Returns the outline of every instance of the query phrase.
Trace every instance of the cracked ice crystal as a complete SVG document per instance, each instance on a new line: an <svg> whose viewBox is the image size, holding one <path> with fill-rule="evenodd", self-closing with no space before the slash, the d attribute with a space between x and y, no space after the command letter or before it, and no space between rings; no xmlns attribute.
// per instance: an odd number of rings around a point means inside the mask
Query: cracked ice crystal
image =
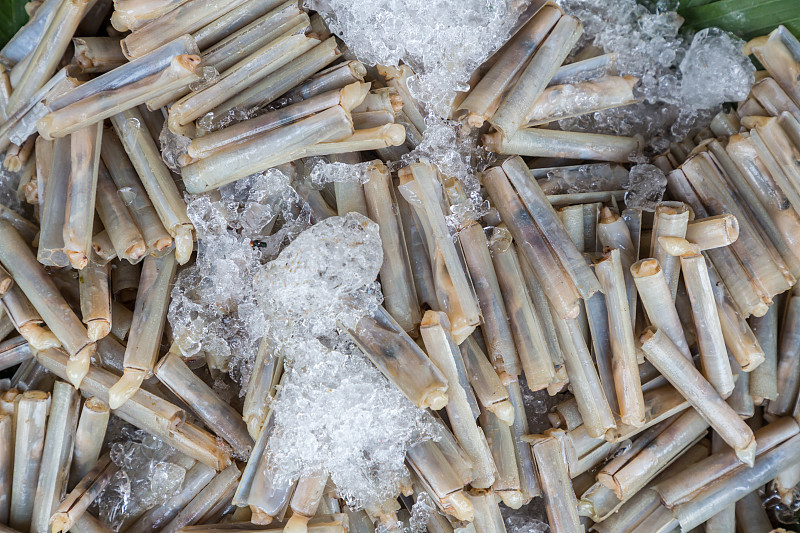
<svg viewBox="0 0 800 533"><path fill-rule="evenodd" d="M182 486L186 470L176 462L178 452L160 440L146 432L123 424L118 440L112 444L109 451L111 459L120 469L95 502L99 510L99 516L106 525L115 531L120 529L126 516L136 516L149 509L162 504L179 491Z"/></svg>
<svg viewBox="0 0 800 533"><path fill-rule="evenodd" d="M628 208L636 209L636 208L648 211L654 211L657 204L661 201L667 184L667 180L663 172L658 168L653 165L647 164L640 164L634 166L630 169L629 176L630 185L625 195L625 203Z"/></svg>

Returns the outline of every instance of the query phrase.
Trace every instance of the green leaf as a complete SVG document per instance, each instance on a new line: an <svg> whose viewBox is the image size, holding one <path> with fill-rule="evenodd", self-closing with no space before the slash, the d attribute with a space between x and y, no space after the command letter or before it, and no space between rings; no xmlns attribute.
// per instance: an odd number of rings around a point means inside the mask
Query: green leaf
<svg viewBox="0 0 800 533"><path fill-rule="evenodd" d="M713 2L716 0L681 0L680 5L681 9L686 8L694 7L708 4Z"/></svg>
<svg viewBox="0 0 800 533"><path fill-rule="evenodd" d="M686 26L699 30L708 27L718 27L731 32L745 39L749 39L766 34L782 24L796 35L800 36L800 0L681 0L678 13L684 17Z"/></svg>
<svg viewBox="0 0 800 533"><path fill-rule="evenodd" d="M4 46L14 35L28 20L28 16L25 10L26 0L0 0L0 47Z"/></svg>

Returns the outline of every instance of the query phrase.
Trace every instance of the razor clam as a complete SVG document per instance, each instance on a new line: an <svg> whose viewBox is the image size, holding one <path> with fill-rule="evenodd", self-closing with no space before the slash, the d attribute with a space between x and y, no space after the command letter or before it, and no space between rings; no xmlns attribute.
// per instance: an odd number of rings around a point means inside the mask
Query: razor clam
<svg viewBox="0 0 800 533"><path fill-rule="evenodd" d="M561 10L553 5L546 5L533 16L517 33L501 52L492 66L482 77L459 106L458 111L468 111L467 122L474 127L479 127L493 115L505 90L512 84L514 79L523 68L561 16Z"/></svg>
<svg viewBox="0 0 800 533"><path fill-rule="evenodd" d="M323 494L328 478L327 473L314 473L301 476L297 483L294 493L290 502L290 507L292 511L292 515L285 524L284 531L287 533L305 533L308 528L308 522L316 514L322 499Z"/></svg>
<svg viewBox="0 0 800 533"><path fill-rule="evenodd" d="M625 501L641 489L672 461L702 438L707 433L708 423L695 410L690 409L673 420L651 428L636 440L632 446L605 465L597 475L598 482L607 487L612 489L620 500Z"/></svg>
<svg viewBox="0 0 800 533"><path fill-rule="evenodd" d="M684 173L707 207L710 214L722 214L719 209L736 216L740 226L740 236L730 247L755 281L767 296L771 297L787 289L790 285L764 243L758 235L757 231L743 213L723 183L719 170L713 166L708 153L700 152L690 157L682 166Z"/></svg>
<svg viewBox="0 0 800 533"><path fill-rule="evenodd" d="M765 356L764 361L750 373L749 391L756 405L762 405L765 400L775 400L777 396L778 334L778 304L769 307L768 313L761 317L753 317L749 318L749 324Z"/></svg>
<svg viewBox="0 0 800 533"><path fill-rule="evenodd" d="M259 108L265 106L286 93L304 81L310 76L334 61L341 55L334 37L330 37L295 59L216 107L206 116L210 125L218 127L221 121L228 113L237 108L244 109Z"/></svg>
<svg viewBox="0 0 800 533"><path fill-rule="evenodd" d="M89 261L93 231L94 211L102 132L102 128L96 123L74 131L70 136L70 148L71 168L67 193L64 225L63 230L64 250L72 267L77 270L83 269Z"/></svg>
<svg viewBox="0 0 800 533"><path fill-rule="evenodd" d="M210 0L189 0L172 10L137 29L121 41L123 53L131 60L139 58L188 33L192 33L244 3L246 0L225 0L221 3Z"/></svg>
<svg viewBox="0 0 800 533"><path fill-rule="evenodd" d="M125 111L160 95L188 85L199 79L200 57L195 55L180 55L174 57L168 66L161 71L116 89L104 91L81 99L48 114L37 123L37 128L41 135L48 139L63 136Z"/></svg>
<svg viewBox="0 0 800 533"><path fill-rule="evenodd" d="M754 460L756 443L752 431L724 401L705 378L678 351L674 344L662 331L651 327L641 335L642 348L647 358L667 379L674 387L680 391L692 405L734 450L742 462L752 465Z"/></svg>
<svg viewBox="0 0 800 533"><path fill-rule="evenodd" d="M191 193L198 193L208 191L249 175L297 159L298 152L311 145L326 141L344 140L353 134L352 122L348 111L338 105L293 123L258 135L238 144L232 145L192 164L183 167L182 174L187 190Z"/></svg>
<svg viewBox="0 0 800 533"><path fill-rule="evenodd" d="M26 391L16 402L14 426L14 445L13 476L8 525L17 530L30 531L33 515L34 500L45 441L46 419L50 401L50 394L40 391Z"/></svg>
<svg viewBox="0 0 800 533"><path fill-rule="evenodd" d="M483 228L477 222L468 222L460 230L458 235L481 312L481 329L485 339L489 357L497 372L503 380L512 379L520 373L520 364L501 291Z"/></svg>
<svg viewBox="0 0 800 533"><path fill-rule="evenodd" d="M65 348L70 357L69 370L69 379L74 385L79 385L88 368L90 359L96 346L91 342L83 325L70 308L40 264L36 260L24 241L12 226L4 221L0 220L0 261L14 278L16 283L29 299L45 322Z"/></svg>
<svg viewBox="0 0 800 533"><path fill-rule="evenodd" d="M13 89L6 107L6 114L12 115L32 102L37 92L55 73L60 59L71 42L72 36L90 3L88 0L69 0L59 4L52 14L48 19L47 27L36 47L31 53L21 77L16 83L12 83Z"/></svg>
<svg viewBox="0 0 800 533"><path fill-rule="evenodd" d="M671 292L673 301L675 300L680 272L680 259L676 256L667 253L659 238L663 236L684 238L691 212L688 206L681 202L661 202L656 208L653 226L650 253L659 262Z"/></svg>
<svg viewBox="0 0 800 533"><path fill-rule="evenodd" d="M140 261L147 251L147 247L140 231L133 219L107 169L101 161L99 168L97 182L96 210L111 241L117 257L127 260L132 263L136 263Z"/></svg>
<svg viewBox="0 0 800 533"><path fill-rule="evenodd" d="M205 64L213 67L220 71L225 71L239 60L251 54L266 44L284 34L291 28L301 24L309 26L310 20L307 14L302 12L294 0L289 0L273 10L203 51L202 57ZM156 108L160 104L166 103L161 99L148 103L149 107ZM174 99L181 96L188 91L182 91L179 95L169 95Z"/></svg>
<svg viewBox="0 0 800 533"><path fill-rule="evenodd" d="M714 296L708 267L705 258L700 253L690 253L680 255L681 267L683 271L683 277L692 307L692 312L703 369L705 377L713 386L722 398L727 398L733 390L734 384L717 305L718 301Z"/></svg>
<svg viewBox="0 0 800 533"><path fill-rule="evenodd" d="M732 475L708 487L697 495L693 501L684 503L677 506L672 510L675 522L679 523L682 530L687 531L709 519L720 509L732 504L768 481L774 478L789 464L794 464L800 457L800 438L796 435L758 458L753 467L739 470Z"/></svg>
<svg viewBox="0 0 800 533"><path fill-rule="evenodd" d="M501 154L515 154L524 156L549 157L617 162L626 162L641 149L641 141L633 137L551 130L540 128L522 128L506 136L499 132L482 135L483 146L490 151Z"/></svg>
<svg viewBox="0 0 800 533"><path fill-rule="evenodd" d="M260 1L248 0L201 28L192 35L200 48L204 51L222 39L244 27L256 19L281 6L283 0L276 0Z"/></svg>
<svg viewBox="0 0 800 533"><path fill-rule="evenodd" d="M577 510L578 506L577 501L566 466L563 461L564 449L563 439L565 434L563 430L551 429L545 435L531 443L531 446L543 492L548 519L553 531L557 533L579 533L585 529L580 523Z"/></svg>
<svg viewBox="0 0 800 533"><path fill-rule="evenodd" d="M516 82L504 99L490 120L491 125L505 138L511 138L524 123L536 100L542 93L579 38L583 31L582 25L578 19L569 15L560 18L525 68L520 73Z"/></svg>
<svg viewBox="0 0 800 533"><path fill-rule="evenodd" d="M185 421L185 414L181 409L152 393L139 389L120 407L114 410L114 414L123 420L151 433L179 451L215 469L224 469L232 460L225 450L220 450L213 436L204 430ZM119 376L109 371L91 365L81 385L82 392L95 396L107 403L109 396L109 389L118 381ZM37 352L37 361L51 372L64 379L67 375L66 368L68 357L66 353L56 347Z"/></svg>
<svg viewBox="0 0 800 533"><path fill-rule="evenodd" d="M797 80L797 75L800 70L800 43L784 26L780 26L767 36L760 37L748 42L745 48L748 53L753 53L770 74L796 103L800 106L800 87Z"/></svg>
<svg viewBox="0 0 800 533"><path fill-rule="evenodd" d="M728 214L721 215L697 219L688 223L685 234L685 238L698 246L701 251L730 245L738 238L739 229L738 222L735 216Z"/></svg>
<svg viewBox="0 0 800 533"><path fill-rule="evenodd" d="M153 139L144 129L144 119L139 111L133 108L112 117L111 120L118 137L139 177L144 188L164 227L174 240L176 260L180 264L185 264L190 258L193 247L193 227L186 213L186 206L170 173L163 161Z"/></svg>
<svg viewBox="0 0 800 533"><path fill-rule="evenodd" d="M182 55L199 55L199 48L190 35L183 35L167 43L144 56L126 63L110 71L90 80L69 92L48 102L49 110L56 111L82 100L98 94L117 90L168 69L174 57Z"/></svg>
<svg viewBox="0 0 800 533"><path fill-rule="evenodd" d="M105 165L107 173L113 181L116 188L116 194L124 204L130 216L134 219L136 231L140 232L149 253L157 256L166 253L172 245L172 239L170 235L165 229L142 183L115 132L111 129L105 129L101 149L101 157ZM121 245L121 249L131 252L134 257L137 253L137 239L131 240L133 249ZM101 166L100 181L105 180ZM109 226L114 226L115 222L109 222ZM116 254L116 249L112 243L112 248Z"/></svg>
<svg viewBox="0 0 800 533"><path fill-rule="evenodd" d="M425 408L430 407L434 410L439 410L447 405L447 394L448 384L446 378L438 368L407 334L383 307L379 306L374 312L361 319L353 330L348 329L348 333L356 343L389 380L393 382L415 405Z"/></svg>
<svg viewBox="0 0 800 533"><path fill-rule="evenodd" d="M762 316L767 312L769 299L765 299L759 287L751 281L751 278L729 246L724 248L711 249L706 252L736 300L737 306L744 316L752 315L757 316ZM692 209L698 218L708 217L708 213L695 192L684 172L679 168L667 174L668 188L671 194L684 200Z"/></svg>
<svg viewBox="0 0 800 533"><path fill-rule="evenodd" d="M575 287L550 249L533 220L512 188L507 175L501 167L494 167L484 173L482 181L495 205L517 244L522 250L534 271L539 282L552 305L558 317L571 318L577 316L579 307L578 296Z"/></svg>
<svg viewBox="0 0 800 533"><path fill-rule="evenodd" d="M472 288L446 223L442 210L440 185L437 168L426 161L410 165L399 172L400 184L398 188L405 199L415 210L421 225L428 251L428 255L433 273L436 295L440 310L446 312L452 327L452 333L458 343L470 335L480 321L480 311Z"/></svg>
<svg viewBox="0 0 800 533"><path fill-rule="evenodd" d="M691 354L670 290L662 269L657 259L650 258L641 260L631 266L631 272L643 305L651 323L663 331L678 348L687 359L691 359Z"/></svg>
<svg viewBox="0 0 800 533"><path fill-rule="evenodd" d="M633 88L639 82L638 78L631 76L605 76L598 79L570 84L551 86L543 91L525 118L526 126L535 126L545 124L563 119L601 111L612 108L628 105L638 101L633 94Z"/></svg>
<svg viewBox="0 0 800 533"><path fill-rule="evenodd" d="M304 34L308 27L301 23L291 28L283 35L267 44L228 68L210 85L203 89L189 94L170 106L168 123L171 130L177 133L185 126L226 101L229 97L252 85L295 59L321 42L318 38Z"/></svg>
<svg viewBox="0 0 800 533"><path fill-rule="evenodd" d="M231 464L214 477L173 519L162 527L161 531L172 533L179 531L185 526L193 525L226 493L237 484L241 473L236 464Z"/></svg>
<svg viewBox="0 0 800 533"><path fill-rule="evenodd" d="M74 439L75 443L72 462L69 473L69 490L73 489L77 482L85 477L99 460L103 439L106 432L110 415L109 406L97 397L90 397L85 401L81 410Z"/></svg>
<svg viewBox="0 0 800 533"><path fill-rule="evenodd" d="M108 455L104 455L96 464L79 482L69 493L61 504L54 510L49 520L50 530L54 533L70 530L76 521L86 512L88 508L102 492L119 470L118 466L111 461ZM46 524L42 531L49 531Z"/></svg>
<svg viewBox="0 0 800 533"><path fill-rule="evenodd" d="M286 97L294 102L300 99L304 100L329 91L339 89L356 82L363 82L366 74L366 67L359 61L352 60L337 64L326 69L322 70L313 76L306 82L287 93Z"/></svg>
<svg viewBox="0 0 800 533"><path fill-rule="evenodd" d="M622 423L634 426L642 426L645 420L645 410L639 374L634 335L624 280L622 263L619 250L614 248L604 254L603 258L594 266L604 293L608 315L614 384Z"/></svg>
<svg viewBox="0 0 800 533"><path fill-rule="evenodd" d="M448 399L446 407L453 431L460 445L473 463L473 476L472 485L477 488L489 488L494 482L496 469L485 436L476 423L475 400L469 401L471 392L466 380L466 374L460 352L450 332L450 326L446 313L428 310L424 315L420 328L420 332L429 356L445 377L448 384L447 393Z"/></svg>
<svg viewBox="0 0 800 533"><path fill-rule="evenodd" d="M597 239L603 247L618 249L623 272L630 315L631 325L636 325L637 290L631 272L631 267L638 257L638 247L634 243L629 229L625 221L617 214L607 208L600 210L599 219L596 223L596 229Z"/></svg>
<svg viewBox="0 0 800 533"><path fill-rule="evenodd" d="M152 508L144 513L131 523L127 530L136 531L150 531L161 528L174 519L182 509L200 493L203 488L209 484L216 474L215 470L202 462L196 462L187 469L181 489L174 494L163 504Z"/></svg>
<svg viewBox="0 0 800 533"><path fill-rule="evenodd" d="M11 63L17 63L21 61L33 51L41 40L51 19L49 17L60 7L60 3L56 0L47 0L40 5L33 14L25 25L17 31L13 37L6 43L0 52L0 57Z"/></svg>
<svg viewBox="0 0 800 533"><path fill-rule="evenodd" d="M389 169L379 161L373 161L367 171L368 181L364 184L363 188L369 215L379 226L384 253L384 258L380 273L381 283L384 294L384 300L387 310L406 332L414 335L422 318L418 305L405 246L405 240L397 214L396 201L394 197Z"/></svg>
<svg viewBox="0 0 800 533"><path fill-rule="evenodd" d="M105 73L125 64L127 60L122 53L120 46L119 39L111 37L81 37L72 39L75 50L75 55L73 61L80 69L82 73Z"/></svg>
<svg viewBox="0 0 800 533"><path fill-rule="evenodd" d="M78 419L79 396L73 386L64 382L58 381L54 384L41 463L32 514L31 532L48 533L50 518L55 509L57 503L66 489L66 485L69 465L72 461L75 432Z"/></svg>
<svg viewBox="0 0 800 533"><path fill-rule="evenodd" d="M490 242L490 249L501 292L502 300L505 304L511 330L513 334L518 355L529 388L534 391L548 387L555 378L555 373L541 324L536 314L534 305L528 292L524 287L524 280L519 258L513 245L511 235L504 225L499 225L493 232Z"/></svg>
<svg viewBox="0 0 800 533"><path fill-rule="evenodd" d="M158 362L153 371L156 377L187 405L191 406L193 410L206 425L231 444L235 453L242 458L248 456L253 446L253 440L247 431L247 426L234 408L224 402L197 376L190 369L176 353L170 352Z"/></svg>
<svg viewBox="0 0 800 533"><path fill-rule="evenodd" d="M79 272L80 295L80 303L82 320L87 328L87 334L90 340L97 341L110 333L112 320L109 280L109 264L100 265L90 260L87 265Z"/></svg>
<svg viewBox="0 0 800 533"><path fill-rule="evenodd" d="M117 409L133 396L144 381L152 372L158 355L158 351L165 324L169 298L168 288L172 283L177 266L174 252L159 258L148 256L143 263L132 324L125 353L123 375L109 391L109 404L112 409Z"/></svg>

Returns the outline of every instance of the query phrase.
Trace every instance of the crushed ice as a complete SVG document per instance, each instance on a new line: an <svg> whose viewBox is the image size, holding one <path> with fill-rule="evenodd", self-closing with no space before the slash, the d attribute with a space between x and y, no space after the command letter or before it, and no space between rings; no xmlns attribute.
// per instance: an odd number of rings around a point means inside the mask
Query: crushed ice
<svg viewBox="0 0 800 533"><path fill-rule="evenodd" d="M411 509L411 515L409 519L408 533L424 533L427 529L427 524L432 514L437 512L434 503L427 492L421 491L418 495L416 500Z"/></svg>
<svg viewBox="0 0 800 533"><path fill-rule="evenodd" d="M450 0L386 0L359 2L350 0L307 0L306 4L321 14L333 32L342 39L359 60L370 65L379 64L396 66L402 61L410 65L419 75L412 88L415 97L428 105L430 111L442 117L448 116L450 103L456 91L463 90L473 71L496 49L505 42L526 2L510 0L466 0L455 3Z"/></svg>
<svg viewBox="0 0 800 533"><path fill-rule="evenodd" d="M291 187L289 177L276 168L238 181L220 189L217 199L211 194L193 196L187 206L187 212L196 230L198 241L197 259L193 265L180 271L174 284L168 317L177 346L185 357L203 356L222 372L230 372L232 378L242 385L246 385L263 330L263 316L255 301L253 278L264 261L277 254L285 237L298 233L310 223L309 212L302 208L300 199ZM283 227L271 234L279 217Z"/></svg>
<svg viewBox="0 0 800 533"><path fill-rule="evenodd" d="M352 327L358 320L381 302L382 296L376 278L382 262L382 249L377 225L356 212L345 216L328 218L302 233L259 273L256 281L259 302L267 315L266 330L271 342L286 358L287 376L274 406L275 426L268 445L268 468L273 469L277 478L291 479L320 470L328 472L340 495L351 506L375 505L398 494L400 481L407 473L404 461L407 448L422 438L430 437L430 422L426 413L412 405L369 361L353 344L340 335L339 326Z"/></svg>
<svg viewBox="0 0 800 533"><path fill-rule="evenodd" d="M161 155L162 159L169 169L176 173L180 174L181 170L180 158L187 155L188 149L192 139L186 136L173 132L168 126L166 120L163 125L158 139L160 146Z"/></svg>
<svg viewBox="0 0 800 533"><path fill-rule="evenodd" d="M580 19L584 26L584 33L577 47L593 46L604 52L617 53L617 69L621 75L634 75L642 80L636 91L643 101L632 105L559 121L560 126L566 130L625 135L643 135L654 152L666 151L670 143L683 139L693 130L705 125L723 102L744 100L753 82L755 69L750 61L741 51L744 42L724 31L709 29L696 33L692 39L680 31L683 20L675 11L678 3L672 0L659 0L652 11L634 0L559 0L565 10Z"/></svg>
<svg viewBox="0 0 800 533"><path fill-rule="evenodd" d="M400 481L407 473L404 461L407 448L422 438L430 438L428 414L412 405L369 361L359 349L340 336L339 326L351 326L383 300L376 278L384 257L377 225L357 213L328 218L311 227L308 209L295 193L287 176L275 169L221 188L218 199L209 194L193 197L187 211L197 231L199 247L196 263L178 273L169 314L175 340L185 357L203 355L246 388L260 338L267 334L275 350L284 356L287 374L274 408L276 425L269 443L270 465L278 478L295 479L304 473L328 471L341 496L353 505L375 504L398 495ZM283 226L267 238L277 218Z"/></svg>

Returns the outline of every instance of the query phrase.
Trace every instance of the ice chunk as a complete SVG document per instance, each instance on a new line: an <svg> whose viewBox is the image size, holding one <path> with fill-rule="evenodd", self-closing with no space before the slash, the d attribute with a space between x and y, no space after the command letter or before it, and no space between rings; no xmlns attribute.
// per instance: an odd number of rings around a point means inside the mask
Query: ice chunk
<svg viewBox="0 0 800 533"><path fill-rule="evenodd" d="M153 494L174 494L179 490L183 483L186 472L184 468L178 465L171 463L160 462L154 466L150 483L150 489Z"/></svg>
<svg viewBox="0 0 800 533"><path fill-rule="evenodd" d="M596 191L612 191L626 188L628 184L628 173L626 169L618 164L598 163L593 164L559 167L548 169L534 169L534 174L543 191L548 195L582 193Z"/></svg>
<svg viewBox="0 0 800 533"><path fill-rule="evenodd" d="M584 33L576 51L583 45L592 45L605 51L617 54L617 67L621 74L631 74L643 80L640 89L643 97L650 103L661 102L677 103L678 80L670 71L678 62L685 51L686 43L678 31L684 20L674 12L675 5L663 5L653 12L634 0L610 0L604 3L593 0L561 0L561 4L567 12L578 17L584 26Z"/></svg>
<svg viewBox="0 0 800 533"><path fill-rule="evenodd" d="M159 135L159 141L162 160L173 172L180 173L181 167L179 160L182 156L186 157L191 138L176 133L169 129L166 120Z"/></svg>
<svg viewBox="0 0 800 533"><path fill-rule="evenodd" d="M628 190L625 195L625 203L628 208L636 208L648 211L654 211L656 206L661 200L666 189L667 179L663 172L658 168L653 165L647 164L634 165L630 170L629 175L630 184Z"/></svg>
<svg viewBox="0 0 800 533"><path fill-rule="evenodd" d="M197 122L200 129L208 131L215 131L236 123L252 118L258 114L258 107L249 108L247 109L237 107L225 112L221 116L216 116L213 112L209 112L199 118Z"/></svg>
<svg viewBox="0 0 800 533"><path fill-rule="evenodd" d="M345 183L358 183L363 184L368 180L367 171L372 164L368 162L354 164L350 164L338 162L326 162L320 158L310 164L306 163L310 168L309 176L312 183L317 186L322 186L326 183L332 183L336 182Z"/></svg>
<svg viewBox="0 0 800 533"><path fill-rule="evenodd" d="M131 504L131 482L126 470L120 470L114 476L104 490L94 502L98 509L99 518L105 524L114 531L119 531L122 525L125 516Z"/></svg>
<svg viewBox="0 0 800 533"><path fill-rule="evenodd" d="M289 330L273 329L277 341L283 336L321 337L335 330L340 322L350 327L380 301L380 291L375 280L383 260L383 253L377 225L359 213L349 213L343 217L330 217L303 232L257 275L256 287L260 305L270 316L271 327L291 327ZM283 320L291 325L283 326Z"/></svg>
<svg viewBox="0 0 800 533"><path fill-rule="evenodd" d="M424 533L427 529L427 524L430 519L432 513L436 512L435 504L426 492L420 492L416 500L411 509L411 515L409 521L408 533Z"/></svg>
<svg viewBox="0 0 800 533"><path fill-rule="evenodd" d="M504 519L507 533L549 533L550 531L548 524L530 516L513 515Z"/></svg>
<svg viewBox="0 0 800 533"><path fill-rule="evenodd" d="M725 102L740 101L746 98L754 81L755 66L741 51L745 42L717 28L707 28L695 34L690 46L680 65L682 80L681 90L683 99L686 104L699 109L715 107Z"/></svg>
<svg viewBox="0 0 800 533"><path fill-rule="evenodd" d="M189 87L191 91L199 91L215 83L221 75L215 67L206 65L202 68L200 79L190 84Z"/></svg>
<svg viewBox="0 0 800 533"><path fill-rule="evenodd" d="M178 452L160 440L146 432L125 424L120 428L118 436L110 447L110 458L120 468L105 489L95 501L101 520L114 531L119 531L126 516L135 516L148 509L162 504L179 491L183 484L186 470L177 463ZM114 432L115 421L111 426L110 434Z"/></svg>

